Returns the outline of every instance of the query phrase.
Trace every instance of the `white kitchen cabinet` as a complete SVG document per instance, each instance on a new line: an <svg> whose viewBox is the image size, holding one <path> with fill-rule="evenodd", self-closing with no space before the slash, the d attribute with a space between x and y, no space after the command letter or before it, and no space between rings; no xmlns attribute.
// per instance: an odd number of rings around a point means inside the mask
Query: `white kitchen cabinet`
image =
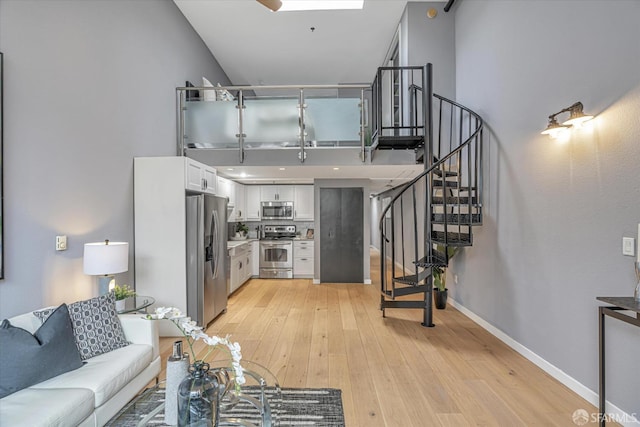
<svg viewBox="0 0 640 427"><path fill-rule="evenodd" d="M226 197L228 200L228 213L227 222L235 222L236 213L236 199L235 182L223 177L218 176L217 179L218 191L218 195L222 197Z"/></svg>
<svg viewBox="0 0 640 427"><path fill-rule="evenodd" d="M217 182L215 169L187 157L179 157L179 159L184 159L184 175L185 189L200 192L211 194L216 194L216 186Z"/></svg>
<svg viewBox="0 0 640 427"><path fill-rule="evenodd" d="M246 246L247 246L247 250L245 256L245 262L243 274L243 283L250 279L251 279L253 270L253 247L252 242L248 242Z"/></svg>
<svg viewBox="0 0 640 427"><path fill-rule="evenodd" d="M235 217L234 221L238 222L241 221L246 221L245 194L245 185L236 182L234 186L235 188L235 198L234 202L235 206Z"/></svg>
<svg viewBox="0 0 640 427"><path fill-rule="evenodd" d="M314 221L314 185L294 185L294 221Z"/></svg>
<svg viewBox="0 0 640 427"><path fill-rule="evenodd" d="M257 240L255 240L251 242L252 248L252 273L251 273L253 277L259 277L259 264L260 250L260 246L259 248L260 242Z"/></svg>
<svg viewBox="0 0 640 427"><path fill-rule="evenodd" d="M246 221L261 221L261 186L257 185L246 185L245 188L245 215Z"/></svg>
<svg viewBox="0 0 640 427"><path fill-rule="evenodd" d="M248 254L251 252L250 247L250 242L244 242L235 246L229 250L230 266L230 279L229 294L230 294L237 290L247 279L247 270L249 263L247 261Z"/></svg>
<svg viewBox="0 0 640 427"><path fill-rule="evenodd" d="M293 273L294 277L313 277L314 273L314 240L294 240L293 245Z"/></svg>
<svg viewBox="0 0 640 427"><path fill-rule="evenodd" d="M290 202L294 200L294 192L293 185L262 185L261 188L261 201L290 201Z"/></svg>

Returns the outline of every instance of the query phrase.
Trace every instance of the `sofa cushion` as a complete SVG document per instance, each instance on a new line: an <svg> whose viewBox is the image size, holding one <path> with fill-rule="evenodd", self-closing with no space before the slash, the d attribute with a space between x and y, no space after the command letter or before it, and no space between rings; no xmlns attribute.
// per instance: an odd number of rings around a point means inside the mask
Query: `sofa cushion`
<svg viewBox="0 0 640 427"><path fill-rule="evenodd" d="M141 372L148 367L152 360L153 348L148 345L131 344L127 346L89 359L82 368L66 373L33 386L32 388L45 389L78 388L86 388L92 390L95 395L95 407L99 407L112 397Z"/></svg>
<svg viewBox="0 0 640 427"><path fill-rule="evenodd" d="M32 334L24 329L12 326L8 320L3 320L0 326L0 364L2 371L0 378L0 399L17 391L72 370L82 367L82 361L76 346L71 323L67 307L64 303L54 311L36 332Z"/></svg>
<svg viewBox="0 0 640 427"><path fill-rule="evenodd" d="M32 388L26 388L0 400L0 426L49 427L59 427L76 426L92 414L94 410L94 395L92 391L87 389L52 389L40 390Z"/></svg>
<svg viewBox="0 0 640 427"><path fill-rule="evenodd" d="M83 361L96 356L128 345L115 308L115 294L111 291L109 294L69 304L69 314L71 318L77 346ZM32 312L38 318L45 320L50 312L50 308Z"/></svg>

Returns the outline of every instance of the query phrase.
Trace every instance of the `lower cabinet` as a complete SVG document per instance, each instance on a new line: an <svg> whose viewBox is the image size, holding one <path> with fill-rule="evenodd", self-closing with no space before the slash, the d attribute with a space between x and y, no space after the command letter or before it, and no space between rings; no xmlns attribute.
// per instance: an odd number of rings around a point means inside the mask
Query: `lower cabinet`
<svg viewBox="0 0 640 427"><path fill-rule="evenodd" d="M251 273L253 277L259 277L259 266L260 248L260 244L258 240L255 240L251 242L252 248L252 271Z"/></svg>
<svg viewBox="0 0 640 427"><path fill-rule="evenodd" d="M229 250L230 260L230 277L229 294L233 293L236 290L243 285L246 281L252 277L254 268L253 267L254 262L253 257L253 242L248 242L235 247Z"/></svg>
<svg viewBox="0 0 640 427"><path fill-rule="evenodd" d="M314 244L313 240L302 240L298 241L296 240L293 244L293 273L294 277L307 278L313 277L314 273Z"/></svg>

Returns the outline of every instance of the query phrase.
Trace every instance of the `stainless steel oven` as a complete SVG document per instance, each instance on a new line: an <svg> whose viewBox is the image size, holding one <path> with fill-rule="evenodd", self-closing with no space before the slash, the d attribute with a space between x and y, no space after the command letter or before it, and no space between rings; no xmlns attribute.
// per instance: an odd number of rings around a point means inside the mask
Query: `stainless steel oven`
<svg viewBox="0 0 640 427"><path fill-rule="evenodd" d="M259 270L260 274L260 278L293 278L293 243L292 239L296 234L296 225L265 225L263 228L263 237L260 243Z"/></svg>
<svg viewBox="0 0 640 427"><path fill-rule="evenodd" d="M292 240L262 240L260 243L260 255L259 262L260 278L292 278L293 260L293 244Z"/></svg>
<svg viewBox="0 0 640 427"><path fill-rule="evenodd" d="M261 216L262 220L287 219L292 220L294 215L293 202L281 201L271 201L269 202L261 202Z"/></svg>

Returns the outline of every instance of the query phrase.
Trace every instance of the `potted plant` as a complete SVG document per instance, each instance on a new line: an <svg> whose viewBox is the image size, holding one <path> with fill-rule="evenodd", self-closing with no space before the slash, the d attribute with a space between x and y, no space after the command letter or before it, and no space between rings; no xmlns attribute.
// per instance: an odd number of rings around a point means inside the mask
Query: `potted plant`
<svg viewBox="0 0 640 427"><path fill-rule="evenodd" d="M245 223L239 222L236 225L235 229L236 235L235 237L239 239L245 239L247 235L249 230L248 226Z"/></svg>
<svg viewBox="0 0 640 427"><path fill-rule="evenodd" d="M125 299L136 295L136 292L127 285L123 285L121 286L116 284L113 289L115 295L116 303L116 311L121 311L125 309Z"/></svg>
<svg viewBox="0 0 640 427"><path fill-rule="evenodd" d="M434 290L433 296L434 298L434 303L437 309L445 309L446 307L448 295L448 290L446 286L446 266L434 266L432 269L432 274ZM458 247L447 247L448 254L448 258L451 259L457 251ZM444 247L438 246L438 251L444 252Z"/></svg>

